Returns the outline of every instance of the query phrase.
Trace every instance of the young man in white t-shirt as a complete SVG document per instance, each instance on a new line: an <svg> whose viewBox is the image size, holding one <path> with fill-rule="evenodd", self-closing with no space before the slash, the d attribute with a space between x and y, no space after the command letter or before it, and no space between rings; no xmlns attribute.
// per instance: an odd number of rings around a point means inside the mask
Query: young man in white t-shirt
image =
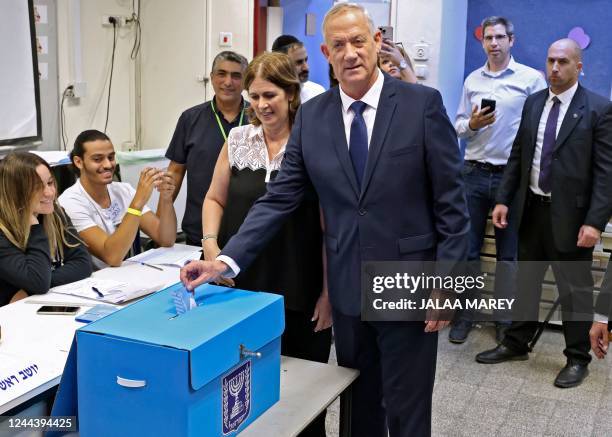
<svg viewBox="0 0 612 437"><path fill-rule="evenodd" d="M141 173L136 190L127 183L113 182L113 176L116 165L114 147L107 135L97 130L86 130L77 137L71 156L72 163L79 174L79 179L59 197L59 202L71 219L80 236L86 244L92 256L94 267L119 266L132 247L140 229L161 246L172 246L175 242L177 225L172 196L174 189L174 179L161 169L145 168ZM154 189L158 189L160 195L156 215L146 205Z"/></svg>

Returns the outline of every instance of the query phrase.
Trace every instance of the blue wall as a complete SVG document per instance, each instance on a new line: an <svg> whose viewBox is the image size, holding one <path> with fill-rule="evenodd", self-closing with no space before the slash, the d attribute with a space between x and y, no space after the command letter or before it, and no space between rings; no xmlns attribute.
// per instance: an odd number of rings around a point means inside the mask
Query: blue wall
<svg viewBox="0 0 612 437"><path fill-rule="evenodd" d="M443 0L442 7L442 24L441 28L444 30L441 36L440 51L440 55L438 67L438 88L442 95L447 112L450 118L454 121L461 97L462 91L461 85L464 78L464 67L466 32L465 26L467 13L467 0Z"/></svg>
<svg viewBox="0 0 612 437"><path fill-rule="evenodd" d="M580 79L581 84L593 91L607 97L611 96L612 70L612 2L608 0L540 0L534 1L520 0L516 1L500 0L468 0L468 11L465 68L464 76L484 64L486 58L480 43L473 35L474 30L486 16L501 15L510 19L515 25L516 40L512 52L517 61L545 72L545 62L548 46L557 39L564 38L573 27L581 26L591 38L591 44L583 52L584 75Z"/></svg>
<svg viewBox="0 0 612 437"><path fill-rule="evenodd" d="M328 71L328 64L320 50L320 46L323 42L323 37L320 30L323 18L325 14L333 5L333 0L282 0L280 4L283 8L283 33L293 35L303 41L309 57L310 76L310 80L320 84L326 88L329 88ZM316 16L316 35L312 36L306 36L306 13L314 13Z"/></svg>

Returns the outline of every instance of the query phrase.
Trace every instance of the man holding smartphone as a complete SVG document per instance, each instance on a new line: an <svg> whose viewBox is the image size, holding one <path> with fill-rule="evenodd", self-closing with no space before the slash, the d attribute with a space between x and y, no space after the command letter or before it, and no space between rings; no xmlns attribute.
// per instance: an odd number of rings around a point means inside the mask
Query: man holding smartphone
<svg viewBox="0 0 612 437"><path fill-rule="evenodd" d="M482 45L487 58L485 65L472 72L465 79L462 96L455 123L456 134L466 142L466 147L463 174L465 180L471 224L468 260L472 262L474 273L478 275L480 255L489 211L495 204L495 196L519 126L523 104L528 96L547 87L546 82L542 74L533 68L517 63L510 54L515 39L513 24L505 17L491 16L482 21ZM510 298L514 295L517 251L517 223L512 221L506 229L495 228L496 251L495 298ZM471 330L474 316L472 311L461 311L456 313L448 339L454 343L463 343ZM500 342L510 321L501 316L494 314L496 322L496 339ZM477 297L465 292L465 298Z"/></svg>

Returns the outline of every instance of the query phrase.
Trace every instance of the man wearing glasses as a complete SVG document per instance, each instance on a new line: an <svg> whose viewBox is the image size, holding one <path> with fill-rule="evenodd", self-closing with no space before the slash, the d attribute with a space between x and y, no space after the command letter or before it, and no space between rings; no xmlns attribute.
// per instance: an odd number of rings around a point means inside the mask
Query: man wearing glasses
<svg viewBox="0 0 612 437"><path fill-rule="evenodd" d="M528 96L547 87L543 74L534 69L516 62L510 54L515 39L513 24L505 17L491 16L482 21L482 45L487 58L485 65L469 74L465 80L462 96L455 123L456 134L466 142L463 175L465 180L471 224L468 260L473 262L474 273L478 274L480 255L489 211L495 204L495 196L519 126L523 104ZM495 298L512 298L514 294L517 251L517 224L509 214L511 224L505 229L495 228L496 251ZM472 326L474 315L472 311L457 312L448 339L454 343L464 343ZM505 329L511 321L495 313L497 342L502 340ZM476 298L472 294L465 298Z"/></svg>

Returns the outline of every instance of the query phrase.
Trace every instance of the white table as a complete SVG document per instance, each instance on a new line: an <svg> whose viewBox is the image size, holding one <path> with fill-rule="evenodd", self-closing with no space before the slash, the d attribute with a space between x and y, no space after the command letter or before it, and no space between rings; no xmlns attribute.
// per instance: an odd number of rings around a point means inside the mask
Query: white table
<svg viewBox="0 0 612 437"><path fill-rule="evenodd" d="M75 330L82 327L85 323L76 322L73 315L39 315L35 313L43 304L74 304L81 307L80 313L101 302L96 300L55 293L48 294L32 296L12 304L0 308L0 325L2 329L2 338L0 344L0 353L16 356L47 363L54 369L52 376L38 387L0 406L0 415L18 406L41 393L59 384ZM111 267L95 272L92 276L123 281L146 281L150 283L164 284L161 289L179 282L179 268L162 266L162 271L127 261L120 267Z"/></svg>
<svg viewBox="0 0 612 437"><path fill-rule="evenodd" d="M358 370L282 356L281 363L280 400L238 435L243 437L280 436L296 436L337 398L342 394L346 395L341 400L341 415L340 437L350 436L350 405L349 401L350 387L359 374Z"/></svg>
<svg viewBox="0 0 612 437"><path fill-rule="evenodd" d="M281 358L281 393L279 401L242 432L240 436L295 436L302 430L340 395L345 394L341 399L341 413L340 436L350 436L350 386L358 375L358 371L342 367L286 357ZM1 415L59 384L75 330L85 325L74 320L74 316L60 315L37 315L36 311L42 304L75 304L81 306L80 313L99 303L95 300L54 293L48 293L44 295L33 296L0 308L0 324L2 328L2 341L0 345L0 352L52 364L55 372L33 390L0 405ZM179 268L162 266L163 271L125 261L121 267L104 269L94 273L96 277L128 281L163 282L167 287L179 281Z"/></svg>

